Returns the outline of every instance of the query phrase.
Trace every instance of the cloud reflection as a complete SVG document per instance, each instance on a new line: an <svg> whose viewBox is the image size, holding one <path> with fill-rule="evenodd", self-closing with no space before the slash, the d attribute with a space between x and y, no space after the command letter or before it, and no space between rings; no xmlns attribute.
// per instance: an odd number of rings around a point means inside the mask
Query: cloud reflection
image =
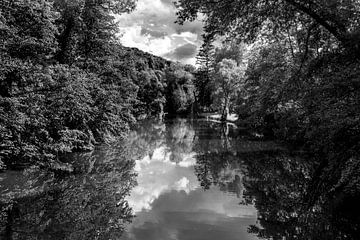
<svg viewBox="0 0 360 240"><path fill-rule="evenodd" d="M173 190L189 192L199 186L198 182L194 174L193 165L195 164L194 153L190 153L183 157L183 161L178 164L170 161L171 154L167 152L166 147L160 147L155 150L151 157L147 156L140 160L136 161L135 169L138 173L138 186L133 189L130 197L129 198L129 203L133 208L136 213L142 210L151 210L151 204L163 193Z"/></svg>
<svg viewBox="0 0 360 240"><path fill-rule="evenodd" d="M235 194L231 194L227 192L220 191L219 187L214 187L206 191L200 188L198 181L194 173L194 164L196 163L193 152L188 153L181 162L175 163L170 160L171 153L165 146L156 149L151 156L147 156L140 160L136 161L136 169L138 172L138 186L134 188L128 199L130 205L134 210L137 216L134 220L132 224L128 226L128 230L122 239L152 240L169 239L230 239L257 239L247 233L247 226L256 223L256 209L252 206L239 205L240 200Z"/></svg>
<svg viewBox="0 0 360 240"><path fill-rule="evenodd" d="M204 239L208 240L215 239L223 239L227 240L238 239L255 239L257 238L247 233L247 226L256 223L256 210L251 206L246 206L238 205L239 200L234 196L230 196L216 189L210 189L208 192L198 188L187 193L184 191L172 191L161 194L151 205L151 211L142 211L138 213L123 239L151 240L166 239L179 239L183 240L192 239Z"/></svg>
<svg viewBox="0 0 360 240"><path fill-rule="evenodd" d="M198 134L204 130L202 125L192 125L184 120L179 119L170 124L166 125L166 132L162 134L156 134L160 139L140 134L137 139L147 139L152 145L154 150L145 151L146 156L136 161L136 170L138 174L138 186L134 188L131 194L128 198L129 204L135 211L136 217L131 224L127 226L127 230L122 240L147 240L176 239L183 240L204 239L208 240L257 239L246 231L249 225L256 225L257 212L253 205L239 205L243 200L242 172L239 165L229 165L218 172L219 181L215 187L211 184L210 189L205 191L200 185L196 170L199 164L199 156L206 157L206 161L212 162L218 160L214 157L221 154L225 159L230 158L233 154L222 154L223 148L219 145L213 145L211 149L217 155L205 154L200 148L206 144L208 150L208 141L204 141L207 132L202 132L202 140ZM210 138L220 142L219 134Z"/></svg>

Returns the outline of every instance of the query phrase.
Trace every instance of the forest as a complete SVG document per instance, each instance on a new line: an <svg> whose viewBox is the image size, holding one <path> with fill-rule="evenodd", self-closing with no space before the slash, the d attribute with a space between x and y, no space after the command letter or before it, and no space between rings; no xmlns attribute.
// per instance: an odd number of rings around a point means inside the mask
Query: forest
<svg viewBox="0 0 360 240"><path fill-rule="evenodd" d="M194 149L198 152L194 169L202 187L206 189L216 184L223 188L237 188L241 178L237 175L229 187L219 179L229 165L243 165L248 177L241 180L246 190L243 204L252 204L256 198L263 228L252 226L249 231L263 237L291 237L293 233L305 238L310 231L314 239L321 235L316 228L326 229L331 225L325 215L338 207L343 212L330 218L340 222L342 229L331 229L328 235L346 239L347 233L356 235L360 225L348 226L360 218L349 213L360 209L346 209L347 204L354 206L360 196L360 0L220 0L176 0L177 24L183 24L201 18L204 24L202 45L197 57L197 66L187 65L165 59L137 49L123 46L119 40L120 30L115 16L129 13L135 10L138 0L1 0L0 5L0 172L34 167L59 174L67 179L53 184L60 189L67 189L68 193L58 199L57 207L70 215L75 222L81 199L91 195L95 199L107 196L98 211L111 212L113 218L133 218L131 211L122 198L113 200L113 193L121 185L120 195L127 195L135 185L134 162L127 162L124 139L143 145L129 155L152 155L161 142L167 142L170 161L179 165ZM86 177L90 187L79 196L84 180L79 176L68 176L73 170L66 160L70 153L86 153L105 163L84 167L101 172L100 177ZM191 119L201 118L205 114L218 115L221 127L211 125L210 133L205 133L206 124L200 126L197 133L180 120L166 134L164 121L179 116ZM251 146L266 146L267 141L273 141L290 149L283 156L265 151L256 153L243 152L240 159L236 146L247 143ZM257 133L243 143L240 135L229 137L225 129L228 122L247 131ZM129 136L130 131L148 118L156 122L156 127L148 129L153 134ZM38 201L39 206L55 199L58 191L54 190L49 195L29 197ZM101 226L104 232L123 227L112 221L110 229L106 218L100 218ZM20 201L19 208L26 209L28 215L36 216L26 198ZM110 160L103 159L93 151L99 145L109 146L104 153ZM110 145L116 143L123 151L119 160ZM82 229L82 225L66 222L62 228ZM122 204L121 213L116 210L115 200ZM81 217L90 221L93 210ZM302 153L306 160L294 157L293 153ZM311 227L300 234L299 229L309 227L308 220L312 223ZM236 119L230 121L230 115L237 115ZM67 208L70 201L74 209ZM20 226L27 226L25 219Z"/></svg>
<svg viewBox="0 0 360 240"><path fill-rule="evenodd" d="M113 142L125 136L130 127L136 120L154 116L162 116L165 110L171 114L180 114L188 111L194 101L192 82L194 68L190 66L183 66L135 49L123 47L118 40L118 30L114 15L129 12L135 8L135 1L91 1L37 0L33 1L19 0L8 0L0 3L1 58L0 69L0 168L18 169L33 165L52 169L59 167L59 157L67 152L92 150L99 143Z"/></svg>
<svg viewBox="0 0 360 240"><path fill-rule="evenodd" d="M272 137L308 153L315 166L313 173L312 187L328 192L330 197L336 199L334 195L347 193L350 197L346 200L359 198L360 138L360 26L360 2L356 0L343 1L331 0L270 0L236 1L180 0L177 4L178 10L178 22L193 21L199 15L204 15L204 42L199 56L200 66L196 83L200 92L199 99L202 104L207 107L215 93L220 94L221 106L225 115L229 108L238 113L240 122L248 127L261 131L265 138ZM220 38L223 42L222 46L215 47ZM308 201L313 204L317 200L315 196Z"/></svg>
<svg viewBox="0 0 360 240"><path fill-rule="evenodd" d="M61 154L74 151L87 151L93 149L96 144L110 142L125 136L130 127L138 120L156 116L163 119L165 113L171 115L207 112L219 112L225 121L230 112L239 114L238 123L261 132L265 138L275 138L312 153L321 168L336 172L335 179L342 179L354 174L359 167L360 131L359 123L360 95L359 66L360 18L358 1L262 1L224 1L218 2L183 0L177 3L179 24L196 19L198 14L205 15L204 42L198 57L199 68L171 62L136 49L127 48L121 45L117 38L118 30L114 15L128 13L136 7L136 1L92 0L65 1L61 0L12 1L8 0L1 3L0 28L1 32L0 93L0 167L15 169L35 165L50 168L57 168Z"/></svg>

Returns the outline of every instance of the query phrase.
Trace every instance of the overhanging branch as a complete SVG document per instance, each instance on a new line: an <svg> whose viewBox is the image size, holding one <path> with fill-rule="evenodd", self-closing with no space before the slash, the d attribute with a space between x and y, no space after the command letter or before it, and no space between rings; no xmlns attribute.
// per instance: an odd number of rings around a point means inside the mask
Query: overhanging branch
<svg viewBox="0 0 360 240"><path fill-rule="evenodd" d="M340 29L337 28L331 25L328 21L328 20L322 17L317 13L309 7L306 6L300 3L295 0L283 0L294 7L300 11L306 14L327 30L337 39L342 43L345 45L347 44L346 33Z"/></svg>

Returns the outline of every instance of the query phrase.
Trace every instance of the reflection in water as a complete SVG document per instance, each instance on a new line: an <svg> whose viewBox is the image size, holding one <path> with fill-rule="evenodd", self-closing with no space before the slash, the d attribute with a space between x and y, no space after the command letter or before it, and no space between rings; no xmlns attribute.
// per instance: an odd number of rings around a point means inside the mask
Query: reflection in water
<svg viewBox="0 0 360 240"><path fill-rule="evenodd" d="M135 184L135 175L132 170L135 163L124 158L126 152L122 147L118 146L114 148L104 148L91 154L85 154L74 156L75 163L78 174L62 176L56 176L56 174L46 174L47 178L40 179L35 176L41 174L41 170L35 170L23 174L28 180L27 185L23 188L9 190L6 185L12 185L6 174L1 180L1 210L0 239L108 239L119 239L123 231L124 223L132 220L134 214L124 198Z"/></svg>
<svg viewBox="0 0 360 240"><path fill-rule="evenodd" d="M9 172L0 175L1 192L0 239L103 239L142 240L177 239L181 240L204 239L208 240L259 239L358 239L360 226L358 199L359 193L355 191L358 182L357 173L351 172L345 174L338 183L327 181L319 171L322 170L311 159L292 155L285 149L272 142L258 141L241 129L208 121L177 119L166 123L153 121L141 124L131 133L126 141L110 147L101 147L92 153L71 155L69 162L75 164L75 174L62 175L57 173L49 173L34 169L23 173Z"/></svg>
<svg viewBox="0 0 360 240"><path fill-rule="evenodd" d="M123 239L288 239L356 239L359 235L359 208L354 200L356 195L343 192L337 196L330 194L336 190L318 187L314 182L317 178L316 165L313 160L293 155L283 148L271 142L257 141L239 129L210 122L176 120L161 128L162 133L157 135L155 153L137 161L139 176L139 186L134 189L128 201L136 209L137 217L128 228L126 235Z"/></svg>
<svg viewBox="0 0 360 240"><path fill-rule="evenodd" d="M142 158L137 159L135 168L138 173L138 185L131 191L131 195L126 199L136 212L136 218L128 227L122 239L144 239L149 240L156 239L257 239L254 235L247 233L247 226L256 224L256 210L253 206L239 205L242 195L241 172L231 169L224 171L223 179L225 184L220 186L214 186L205 191L201 187L197 177L194 173L197 162L199 138L209 138L208 132L212 134L212 146L211 151L223 151L218 147L226 145L218 143L223 142L222 133L208 127L209 122L190 122L183 119L178 119L168 123L161 127L156 123L156 134L153 127L147 127L150 131L136 131L129 140L133 148L139 148L135 143L138 138L151 140L147 145L145 141L141 149L148 149Z"/></svg>
<svg viewBox="0 0 360 240"><path fill-rule="evenodd" d="M352 186L352 191L347 192L343 191L337 195L333 194L336 185L329 189L319 187L313 183L319 173L314 171L316 167L313 161L290 155L284 151L270 151L264 147L265 151L247 152L237 152L242 149L232 149L235 153L204 153L198 157L195 169L200 182L204 188L208 188L212 185L229 185L224 179L224 173L231 169L241 169L243 176L240 180L244 189L242 205L254 204L258 212L258 225L250 225L248 231L256 235L260 238L270 239L357 239L360 235L359 194L356 190L357 186ZM352 182L358 182L357 176L351 176ZM351 187L350 183L345 183L347 187ZM314 202L310 199L319 199ZM327 180L322 178L323 182Z"/></svg>
<svg viewBox="0 0 360 240"><path fill-rule="evenodd" d="M170 162L180 163L190 155L192 154L195 137L195 132L191 125L188 124L185 119L179 119L176 123L170 126L167 132L167 139L166 144L168 148L170 155Z"/></svg>
<svg viewBox="0 0 360 240"><path fill-rule="evenodd" d="M257 210L251 205L238 205L242 200L242 185L241 180L242 172L238 169L229 168L222 171L222 183L217 186L209 186L207 192L202 188L198 178L194 173L198 158L204 151L211 152L227 153L230 146L228 140L232 136L223 136L222 127L211 122L189 121L182 119L178 119L167 123L162 127L157 127L157 134L152 131L153 127L148 126L149 131L137 131L131 135L130 143L139 142L133 139L143 138L151 141L140 148L145 149L150 149L143 157L136 160L136 169L138 173L138 185L132 190L131 194L127 199L130 205L134 209L137 216L129 226L122 239L156 240L163 239L257 239L254 235L247 233L248 226L256 224ZM135 149L140 146L132 144Z"/></svg>

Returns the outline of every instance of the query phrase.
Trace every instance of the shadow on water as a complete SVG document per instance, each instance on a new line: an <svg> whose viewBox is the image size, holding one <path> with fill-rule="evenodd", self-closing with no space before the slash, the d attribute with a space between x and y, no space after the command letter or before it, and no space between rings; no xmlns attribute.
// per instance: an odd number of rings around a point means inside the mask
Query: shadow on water
<svg viewBox="0 0 360 240"><path fill-rule="evenodd" d="M282 239L358 239L360 226L358 196L359 176L355 166L345 173L341 179L334 183L327 178L332 172L319 172L319 167L314 160L306 156L294 153L271 141L261 141L245 130L230 126L204 120L173 119L165 122L149 121L140 124L129 135L128 139L114 146L100 147L92 153L70 155L67 160L74 165L76 174L58 175L31 169L22 173L10 172L0 175L1 205L0 225L1 239L120 239L124 240L193 239Z"/></svg>

